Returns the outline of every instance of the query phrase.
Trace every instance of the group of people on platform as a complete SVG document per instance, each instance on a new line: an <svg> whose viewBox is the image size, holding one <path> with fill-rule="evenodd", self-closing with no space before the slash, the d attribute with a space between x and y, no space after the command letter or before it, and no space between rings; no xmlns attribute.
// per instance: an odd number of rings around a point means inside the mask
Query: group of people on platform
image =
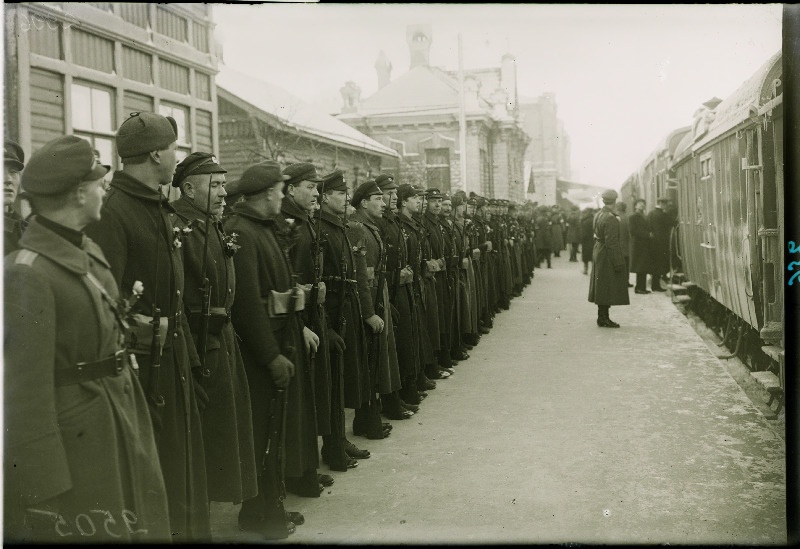
<svg viewBox="0 0 800 549"><path fill-rule="evenodd" d="M177 125L172 118L141 111L124 120L114 138L123 167L106 182L110 167L100 164L88 140L66 135L46 143L26 161L19 144L5 141L4 361L5 403L4 521L6 541L211 541L210 501L240 504L239 527L268 539L286 539L305 518L284 508L285 492L317 498L335 479L320 472L320 458L332 471L350 471L371 453L353 444L343 411L353 409L352 435L377 440L391 435L391 420L407 420L419 411L423 401L493 326L493 319L532 279L536 258L534 215L530 206L397 182L385 173L354 187L340 170L322 176L309 161L282 166L269 160L251 166L236 181L226 182L226 170L211 153L193 152L177 163ZM24 219L11 208L19 190L34 212ZM170 185L180 190L180 198L169 202L163 190Z"/></svg>

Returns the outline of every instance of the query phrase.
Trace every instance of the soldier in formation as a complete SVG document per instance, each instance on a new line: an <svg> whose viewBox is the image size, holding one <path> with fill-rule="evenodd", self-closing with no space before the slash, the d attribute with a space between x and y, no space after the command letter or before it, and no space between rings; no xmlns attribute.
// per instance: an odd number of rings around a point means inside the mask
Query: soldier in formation
<svg viewBox="0 0 800 549"><path fill-rule="evenodd" d="M5 284L16 289L6 298L6 397L8 406L5 512L7 540L45 542L91 531L97 540L210 542L210 501L240 504L238 526L267 540L286 539L306 518L283 507L286 492L317 498L335 479L320 472L320 460L334 471L347 472L372 455L349 440L355 435L378 441L390 435L393 421L409 419L421 410L423 399L448 377L493 326L493 320L532 281L537 237L533 207L398 183L387 173L353 188L340 170L321 177L311 162L282 166L270 161L251 165L236 182L226 182L226 170L208 151L196 151L176 162L177 124L168 117L142 111L131 115L118 129L115 142L124 167L112 174L107 195L103 181L110 168L99 164L88 141L75 137L58 138L35 153L23 171L24 154L17 144L6 142L6 250L21 249L6 257ZM25 231L15 203L19 175L34 212ZM178 199L169 202L164 191L169 184L181 191ZM352 427L345 425L344 408L355 410Z"/></svg>

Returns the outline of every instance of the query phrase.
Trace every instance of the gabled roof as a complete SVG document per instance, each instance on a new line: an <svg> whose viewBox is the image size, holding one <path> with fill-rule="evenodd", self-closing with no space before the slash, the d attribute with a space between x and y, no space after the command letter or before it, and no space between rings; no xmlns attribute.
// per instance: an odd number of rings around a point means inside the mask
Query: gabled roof
<svg viewBox="0 0 800 549"><path fill-rule="evenodd" d="M375 153L393 157L397 157L396 151L383 145L336 118L320 111L280 87L252 77L221 64L221 70L216 76L216 84L220 92L227 93L257 109L257 114L261 114L264 121L270 123L278 121L289 129L319 137L351 148L364 149Z"/></svg>
<svg viewBox="0 0 800 549"><path fill-rule="evenodd" d="M427 114L451 112L457 112L459 107L459 93L458 82L441 69L420 64L391 82L366 99L361 100L356 113L344 113L339 115L339 119L356 118L363 116L385 115L402 113ZM480 106L488 108L484 101Z"/></svg>

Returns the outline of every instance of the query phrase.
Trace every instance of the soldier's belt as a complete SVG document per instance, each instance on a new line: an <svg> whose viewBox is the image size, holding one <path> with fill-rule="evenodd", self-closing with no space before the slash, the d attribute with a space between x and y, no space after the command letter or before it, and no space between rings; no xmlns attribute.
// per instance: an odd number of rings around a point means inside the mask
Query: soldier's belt
<svg viewBox="0 0 800 549"><path fill-rule="evenodd" d="M90 362L83 362L79 363L72 368L62 369L55 370L55 386L60 387L90 381L104 377L119 375L128 363L128 356L127 352L120 350L114 354L101 360Z"/></svg>
<svg viewBox="0 0 800 549"><path fill-rule="evenodd" d="M267 309L268 315L272 318L279 318L287 316L290 310L290 306L293 290L289 290L284 292L279 292L272 290L267 298ZM294 311L297 312L303 311L305 307L305 292L298 288L297 295L294 304Z"/></svg>
<svg viewBox="0 0 800 549"><path fill-rule="evenodd" d="M330 283L331 285L330 291L335 292L339 290L339 285L343 282L349 284L356 285L357 281L353 279L344 279L338 276L326 276L322 278L326 283Z"/></svg>
<svg viewBox="0 0 800 549"><path fill-rule="evenodd" d="M208 322L208 332L213 335L219 335L223 329L230 321L230 312L223 307L211 307ZM199 333L201 328L202 318L202 311L198 309L192 308L187 311L187 318L191 333Z"/></svg>
<svg viewBox="0 0 800 549"><path fill-rule="evenodd" d="M317 299L317 304L321 305L325 303L327 288L325 283L320 281L318 284ZM305 295L305 304L311 304L311 293L313 288L311 284L306 284L301 286Z"/></svg>

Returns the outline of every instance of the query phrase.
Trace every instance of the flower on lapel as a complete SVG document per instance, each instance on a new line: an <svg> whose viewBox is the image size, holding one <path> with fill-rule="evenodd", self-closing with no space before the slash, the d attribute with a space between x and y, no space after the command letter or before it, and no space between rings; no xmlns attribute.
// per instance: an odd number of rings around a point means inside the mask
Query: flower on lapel
<svg viewBox="0 0 800 549"><path fill-rule="evenodd" d="M241 246L237 242L238 237L238 233L233 232L229 235L225 234L222 235L222 239L224 247L225 252L228 257L232 257Z"/></svg>
<svg viewBox="0 0 800 549"><path fill-rule="evenodd" d="M178 249L182 247L182 241L187 235L193 231L191 225L183 227L173 227L173 234L174 238L173 243L173 248Z"/></svg>

